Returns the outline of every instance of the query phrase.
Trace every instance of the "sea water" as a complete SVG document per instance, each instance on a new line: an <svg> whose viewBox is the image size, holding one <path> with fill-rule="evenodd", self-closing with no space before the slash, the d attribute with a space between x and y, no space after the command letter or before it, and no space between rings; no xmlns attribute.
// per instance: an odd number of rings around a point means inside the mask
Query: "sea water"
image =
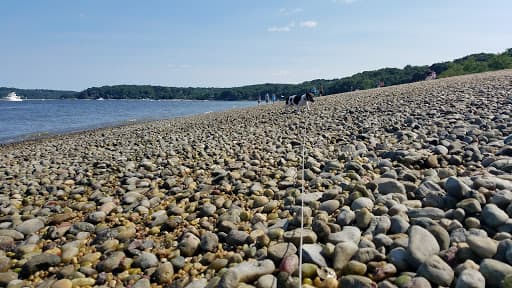
<svg viewBox="0 0 512 288"><path fill-rule="evenodd" d="M129 122L164 119L226 110L257 105L255 101L196 101L162 100L155 101L147 100L105 100L101 101L95 100L25 100L21 102L0 101L0 143L9 143L42 136L69 132L73 132L102 127L113 126Z"/></svg>

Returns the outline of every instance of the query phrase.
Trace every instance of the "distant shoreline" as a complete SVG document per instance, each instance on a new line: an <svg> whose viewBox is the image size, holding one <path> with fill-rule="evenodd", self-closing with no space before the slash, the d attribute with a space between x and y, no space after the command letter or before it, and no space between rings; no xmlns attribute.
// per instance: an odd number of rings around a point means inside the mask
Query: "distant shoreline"
<svg viewBox="0 0 512 288"><path fill-rule="evenodd" d="M161 115L145 114L135 115L131 118L125 119L115 120L99 123L85 123L79 127L56 127L49 130L41 130L10 136L0 137L0 145L9 145L9 144L49 138L60 135L78 133L90 130L129 125L136 123L145 123L155 121L173 119L178 117L182 117L198 115L209 113L216 111L224 111L239 108L235 106L256 106L257 104L252 101L236 101L237 104L230 105L226 103L236 103L231 101L190 100L159 100L151 101L131 99L116 99L100 101L76 99L65 99L69 105L79 105L80 101L86 101L84 103L94 103L94 107L111 107L111 105L118 105L113 103L141 103L139 104L127 105L132 109L137 106L143 105L148 102L154 102L153 106L142 106L145 107L156 107L156 102L179 103L188 103L192 102L196 103L193 107L197 107L187 112L186 108L190 104L183 104L179 106L175 116L169 115ZM12 109L18 109L15 107L22 107L23 102L12 102L6 101L2 103L11 106ZM25 104L29 103L46 102L50 100L32 100L27 100ZM56 105L56 103L67 103L54 100ZM76 100L77 104L70 104L75 102ZM102 105L101 102L107 102ZM72 106L76 108L81 106Z"/></svg>
<svg viewBox="0 0 512 288"><path fill-rule="evenodd" d="M119 98L97 99L91 99L69 98L61 98L57 99L51 98L22 98L23 101L57 101L61 100L64 101L68 100L87 101L165 101L188 102L195 102L193 101L202 102L218 101L227 102L254 102L254 100L212 100L190 99L141 99ZM6 100L0 99L0 101L9 102L13 102Z"/></svg>
<svg viewBox="0 0 512 288"><path fill-rule="evenodd" d="M87 126L82 129L71 129L55 132L50 132L44 131L22 135L16 137L0 139L0 147L16 146L25 143L35 143L65 136L65 137L87 133L100 132L118 128L126 127L134 125L143 125L157 123L163 121L170 121L178 119L191 119L204 115L229 112L233 110L246 109L251 109L257 107L273 107L282 103L279 100L274 103L256 105L244 108L239 108L229 109L222 111L211 111L195 114L185 115L167 118L156 119L125 120L112 123L108 123L97 125ZM394 86L342 93L337 95L332 95L322 96L321 98L328 97L342 97L342 95L349 95L352 93L372 93L372 91L392 91L403 86L416 85L422 85L420 81L419 83L410 83ZM469 77L481 77L490 73L510 73L506 70L501 71L495 71L451 77L448 79L436 80L433 82L461 79ZM164 99L160 100L150 100L153 101L185 102L207 102L212 101L229 102L220 100L199 100L177 99ZM93 99L39 99L39 101L59 100L82 101L96 101ZM106 99L102 101L148 101L140 99ZM251 100L242 102L255 102ZM37 99L26 99L34 101ZM427 82L422 82L426 84Z"/></svg>
<svg viewBox="0 0 512 288"><path fill-rule="evenodd" d="M159 119L131 119L95 125L85 126L79 129L65 129L61 131L50 132L46 131L35 132L8 138L0 138L0 148L3 147L30 142L38 142L42 140L50 139L63 136L69 136L84 133L123 127L133 125L142 125L155 122L171 120L180 118L193 117L219 112L226 112L239 109L246 109L244 108L228 108L230 109L219 111L209 111ZM168 100L153 100L156 101L185 102L213 102L210 100L184 100L170 99ZM34 99L30 99L30 101L42 101L59 100L96 101L91 99L42 99L38 100ZM104 101L144 101L146 100L134 99L110 99ZM256 105L245 108L255 107ZM217 103L217 100L212 101Z"/></svg>
<svg viewBox="0 0 512 288"><path fill-rule="evenodd" d="M407 65L402 68L392 68L388 67L370 71L364 71L345 77L334 79L316 79L294 84L266 83L233 87L176 87L156 85L134 85L130 84L112 85L97 87L90 87L80 91L72 91L40 89L24 89L0 87L0 97L12 91L29 98L45 96L49 99L53 98L66 99L72 98L85 99L109 98L124 99L176 99L232 101L255 101L260 97L264 97L267 93L286 96L303 93L310 90L323 91L325 95L336 94L359 90L365 90L377 87L386 87L409 83L414 83L439 78L447 78L455 76L468 75L485 72L512 69L512 47L501 53L478 53L465 56L454 60L426 65Z"/></svg>

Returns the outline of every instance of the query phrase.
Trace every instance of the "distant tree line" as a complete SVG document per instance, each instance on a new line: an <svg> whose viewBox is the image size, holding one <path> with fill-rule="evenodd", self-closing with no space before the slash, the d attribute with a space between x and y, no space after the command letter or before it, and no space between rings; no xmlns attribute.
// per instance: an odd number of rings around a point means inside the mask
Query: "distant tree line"
<svg viewBox="0 0 512 288"><path fill-rule="evenodd" d="M303 93L310 90L323 88L325 94L332 94L365 89L374 88L379 81L385 83L385 85L393 85L414 82L424 80L427 75L428 66L413 66L407 65L404 69L392 68L387 68L355 74L353 76L335 80L329 80L319 79L298 84L262 84L239 87L227 88L196 88L190 87L186 88L168 87L144 85L122 85L95 87L89 88L77 94L75 97L81 99L96 99L100 98L107 99L187 99L210 100L257 100L260 96L263 100L266 93L276 94L278 99L282 95L286 96Z"/></svg>
<svg viewBox="0 0 512 288"><path fill-rule="evenodd" d="M55 90L39 89L22 89L16 88L0 87L0 99L8 95L8 93L13 92L25 99L54 99L71 98L76 97L78 92L74 91Z"/></svg>
<svg viewBox="0 0 512 288"><path fill-rule="evenodd" d="M378 70L361 72L348 77L330 80L320 79L305 82L298 84L262 84L228 88L169 87L148 85L122 85L95 87L89 88L80 92L49 90L34 90L7 88L0 88L0 95L5 95L9 92L13 91L27 98L45 98L50 99L67 98L90 99L172 99L217 100L256 100L260 97L264 98L266 93L286 96L322 88L325 94L333 94L373 88L384 85L388 86L414 82L425 80L434 71L438 78L512 68L512 47L504 52L496 54L488 53L473 54L462 58L451 61L422 66L415 66L407 65L403 69L395 68L383 68Z"/></svg>
<svg viewBox="0 0 512 288"><path fill-rule="evenodd" d="M495 54L485 53L474 54L452 61L434 64L429 68L436 72L441 78L474 73L506 69L512 68L512 48L508 48L504 53Z"/></svg>

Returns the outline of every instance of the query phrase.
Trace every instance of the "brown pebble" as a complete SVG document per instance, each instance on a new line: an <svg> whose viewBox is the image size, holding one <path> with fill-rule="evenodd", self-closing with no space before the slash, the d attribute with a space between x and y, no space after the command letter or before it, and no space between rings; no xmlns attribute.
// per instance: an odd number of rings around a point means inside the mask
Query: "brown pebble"
<svg viewBox="0 0 512 288"><path fill-rule="evenodd" d="M60 279L53 283L51 287L54 288L72 288L72 284L71 280L67 279Z"/></svg>

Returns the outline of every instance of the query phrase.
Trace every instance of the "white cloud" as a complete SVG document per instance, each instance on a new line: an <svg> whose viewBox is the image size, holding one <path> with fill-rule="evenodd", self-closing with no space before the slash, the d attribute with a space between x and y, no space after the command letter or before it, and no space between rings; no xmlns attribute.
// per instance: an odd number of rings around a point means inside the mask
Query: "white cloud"
<svg viewBox="0 0 512 288"><path fill-rule="evenodd" d="M283 15L290 15L299 13L303 12L303 9L301 8L281 8L279 11L280 14Z"/></svg>
<svg viewBox="0 0 512 288"><path fill-rule="evenodd" d="M285 26L274 26L267 28L267 31L270 32L289 32L296 26L294 21L291 23ZM314 28L318 26L318 22L310 20L308 21L304 21L297 25L303 28Z"/></svg>
<svg viewBox="0 0 512 288"><path fill-rule="evenodd" d="M267 31L270 32L289 32L291 31L294 26L295 28L295 23L293 22L285 26L275 26L267 28Z"/></svg>
<svg viewBox="0 0 512 288"><path fill-rule="evenodd" d="M311 21L311 20L309 21L305 21L300 23L301 28L302 27L309 28L313 28L317 26L319 24L315 21Z"/></svg>
<svg viewBox="0 0 512 288"><path fill-rule="evenodd" d="M337 3L350 4L355 2L358 0L332 0L332 2Z"/></svg>

